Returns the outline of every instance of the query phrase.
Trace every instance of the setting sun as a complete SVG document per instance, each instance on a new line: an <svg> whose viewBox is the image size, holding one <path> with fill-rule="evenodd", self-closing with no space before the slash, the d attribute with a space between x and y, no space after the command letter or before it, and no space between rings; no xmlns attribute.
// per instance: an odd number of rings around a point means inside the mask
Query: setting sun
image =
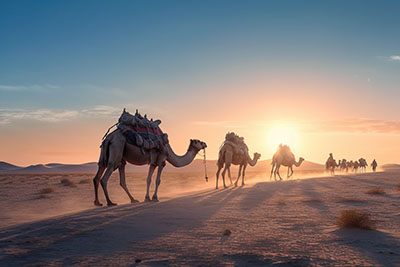
<svg viewBox="0 0 400 267"><path fill-rule="evenodd" d="M293 126L288 124L282 123L278 123L280 124L273 125L269 130L268 129L266 143L267 141L267 147L273 151L275 151L279 145L280 144L285 144L291 147L291 148L295 148L298 147L299 143L299 135L298 130Z"/></svg>

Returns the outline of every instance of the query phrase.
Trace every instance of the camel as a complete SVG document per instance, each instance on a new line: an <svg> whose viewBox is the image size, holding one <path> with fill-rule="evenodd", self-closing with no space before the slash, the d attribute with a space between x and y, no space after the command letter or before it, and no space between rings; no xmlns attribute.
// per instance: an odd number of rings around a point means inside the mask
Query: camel
<svg viewBox="0 0 400 267"><path fill-rule="evenodd" d="M217 163L218 168L216 175L216 189L218 189L218 182L219 176L221 169L225 166L225 167L221 174L224 188L227 188L225 181L225 174L228 170L228 176L232 185L232 180L231 176L230 169L231 164L235 165L239 165L239 171L238 176L235 182L235 186L237 186L240 176L242 176L242 187L245 183L244 184L245 171L248 164L251 166L255 166L258 160L261 156L261 154L255 152L252 160L249 155L247 149L245 153L234 153L238 150L233 147L237 145L230 142L224 143L219 152L219 155Z"/></svg>
<svg viewBox="0 0 400 267"><path fill-rule="evenodd" d="M294 154L293 154L288 146L284 145L284 146L280 145L277 152L273 155L272 161L271 163L272 167L271 171L270 180L272 179L272 175L274 174L275 182L277 173L281 181L282 179L279 172L279 170L281 165L288 167L287 179L289 179L293 174L293 165L297 167L301 165L304 160L305 159L301 157L300 156L299 161L296 162ZM290 174L288 173L291 172Z"/></svg>
<svg viewBox="0 0 400 267"><path fill-rule="evenodd" d="M368 165L367 161L365 160L367 159L361 158L360 157L359 162L360 172L364 172L364 173L366 172L366 168Z"/></svg>
<svg viewBox="0 0 400 267"><path fill-rule="evenodd" d="M353 164L353 170L356 174L358 171L358 167L359 169L360 165L358 161L354 161Z"/></svg>
<svg viewBox="0 0 400 267"><path fill-rule="evenodd" d="M108 206L113 206L117 204L111 201L107 189L107 183L114 170L119 169L120 184L129 197L132 204L138 202L130 193L126 184L125 173L125 168L126 162L136 165L143 165L150 164L147 179L147 188L145 197L145 201L150 201L158 202L157 192L161 181L161 175L162 171L165 166L167 161L175 167L182 167L191 163L199 151L206 148L206 143L197 140L191 139L187 152L181 156L176 155L168 143L165 146L165 150L152 149L150 150L143 150L141 147L128 143L122 132L118 128L106 137L102 144L101 149L97 172L93 180L95 192L95 199L94 204L97 206L102 206L98 198L98 189L100 182L103 189ZM150 199L149 192L152 176L158 166L155 190L151 201Z"/></svg>
<svg viewBox="0 0 400 267"><path fill-rule="evenodd" d="M348 166L347 162L348 163L346 159L341 159L343 160L339 161L340 170L343 172L348 172Z"/></svg>
<svg viewBox="0 0 400 267"><path fill-rule="evenodd" d="M330 153L330 155L325 164L326 168L326 171L330 173L331 175L335 175L335 168L340 166L339 165L339 163L338 165L336 161L333 157L332 153Z"/></svg>

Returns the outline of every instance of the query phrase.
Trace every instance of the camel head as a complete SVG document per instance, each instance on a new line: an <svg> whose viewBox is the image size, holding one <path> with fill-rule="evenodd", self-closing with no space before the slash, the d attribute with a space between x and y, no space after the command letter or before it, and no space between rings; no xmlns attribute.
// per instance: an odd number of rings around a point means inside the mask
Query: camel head
<svg viewBox="0 0 400 267"><path fill-rule="evenodd" d="M259 160L261 156L262 155L256 152L254 154L254 159L258 160L258 158Z"/></svg>
<svg viewBox="0 0 400 267"><path fill-rule="evenodd" d="M190 144L189 148L193 148L194 150L199 151L202 149L205 149L207 147L206 143L196 139L192 139L190 140Z"/></svg>

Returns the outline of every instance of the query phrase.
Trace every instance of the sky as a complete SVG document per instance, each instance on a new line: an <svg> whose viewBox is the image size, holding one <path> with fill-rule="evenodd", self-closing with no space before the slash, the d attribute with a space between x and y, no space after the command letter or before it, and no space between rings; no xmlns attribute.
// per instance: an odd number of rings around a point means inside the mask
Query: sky
<svg viewBox="0 0 400 267"><path fill-rule="evenodd" d="M295 156L323 164L331 151L336 158L357 159L364 156L370 163L375 157L379 163L399 163L400 123L398 102L400 98L400 34L399 1L132 1L39 1L0 1L0 160L23 166L31 164L56 162L75 163L98 161L100 140L108 128L117 121L123 107L133 113L137 109L148 116L162 120L161 128L168 133L171 144L176 153L185 153L190 138L201 139L208 144L207 157L215 160L226 133L232 131L244 137L251 153L260 152L263 159L271 158L279 143L290 144Z"/></svg>

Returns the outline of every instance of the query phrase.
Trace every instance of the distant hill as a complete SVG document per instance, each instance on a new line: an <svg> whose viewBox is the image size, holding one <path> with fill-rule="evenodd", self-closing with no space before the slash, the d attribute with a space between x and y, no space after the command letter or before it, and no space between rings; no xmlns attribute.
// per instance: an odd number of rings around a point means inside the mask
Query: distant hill
<svg viewBox="0 0 400 267"><path fill-rule="evenodd" d="M400 164L387 164L380 166L383 170L399 170L400 168Z"/></svg>
<svg viewBox="0 0 400 267"><path fill-rule="evenodd" d="M6 162L0 161L0 171L9 171L16 170L20 168L21 168L21 167L14 165L11 164Z"/></svg>
<svg viewBox="0 0 400 267"><path fill-rule="evenodd" d="M36 173L95 173L97 170L97 162L92 162L80 164L71 164L53 163L32 165L25 167L21 167L5 162L0 162L0 172ZM164 170L167 172L204 172L204 164L202 159L195 159L190 165L179 168L174 167L168 162ZM254 167L248 166L247 171L262 172L269 172L271 169L271 159L260 161ZM323 171L325 167L323 165L307 161L304 161L302 165L297 169L304 171ZM127 163L126 172L147 172L148 168L148 165L138 166ZM216 172L217 167L216 164L216 160L207 160L207 168L208 172ZM236 170L237 166L233 166L233 170ZM286 170L286 168L282 166L282 170Z"/></svg>

